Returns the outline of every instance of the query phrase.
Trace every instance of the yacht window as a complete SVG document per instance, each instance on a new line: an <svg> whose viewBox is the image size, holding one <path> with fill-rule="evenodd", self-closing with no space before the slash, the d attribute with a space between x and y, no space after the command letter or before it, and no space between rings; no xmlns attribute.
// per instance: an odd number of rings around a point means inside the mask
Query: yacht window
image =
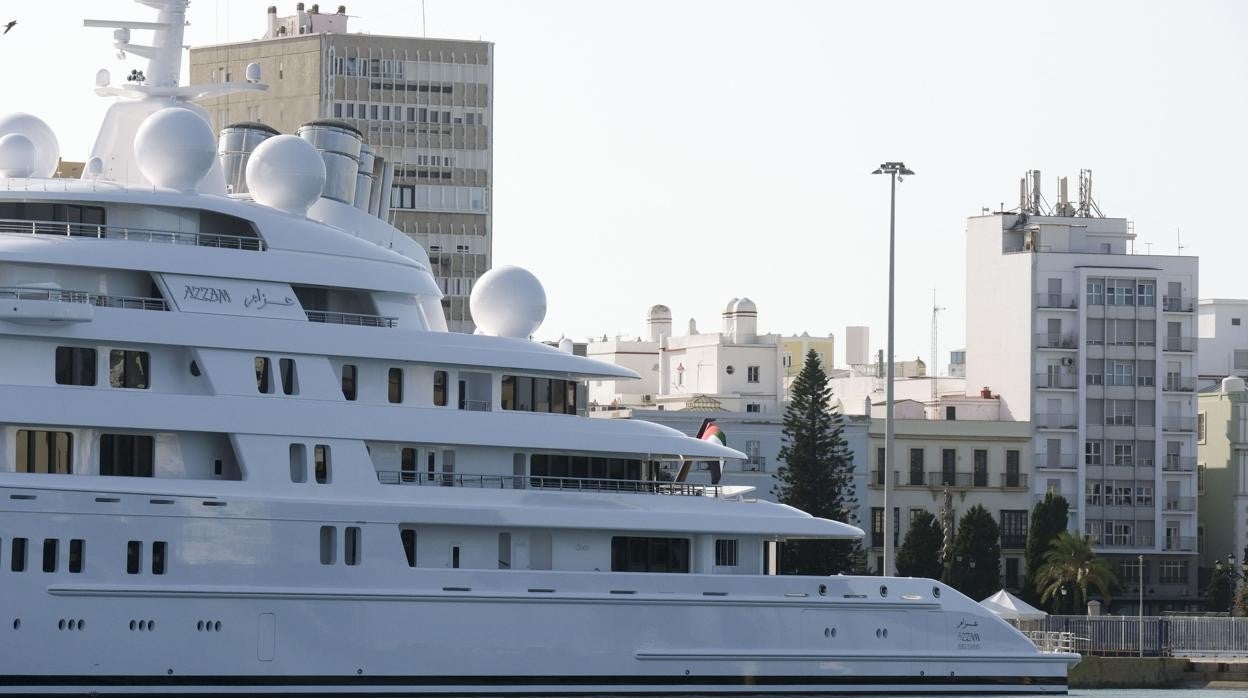
<svg viewBox="0 0 1248 698"><path fill-rule="evenodd" d="M42 568L43 572L48 573L56 572L58 559L58 539L49 538L44 540L43 545L43 553Z"/></svg>
<svg viewBox="0 0 1248 698"><path fill-rule="evenodd" d="M331 565L335 563L336 559L335 543L336 541L336 529L332 526L322 526L320 529L320 561L322 565Z"/></svg>
<svg viewBox="0 0 1248 698"><path fill-rule="evenodd" d="M319 484L327 484L330 480L329 446L319 444L314 446L314 471L315 481Z"/></svg>
<svg viewBox="0 0 1248 698"><path fill-rule="evenodd" d="M269 357L255 357L254 362L257 388L259 393L264 394L268 394L272 392L271 381L271 363Z"/></svg>
<svg viewBox="0 0 1248 698"><path fill-rule="evenodd" d="M143 389L149 388L150 362L149 354L143 351L121 350L112 350L110 354L110 383L113 387Z"/></svg>
<svg viewBox="0 0 1248 698"><path fill-rule="evenodd" d="M11 560L10 569L14 572L23 572L26 568L27 546L27 538L14 538L11 543Z"/></svg>
<svg viewBox="0 0 1248 698"><path fill-rule="evenodd" d="M446 406L448 401L447 390L448 375L446 371L439 370L434 372L433 399L435 406Z"/></svg>
<svg viewBox="0 0 1248 698"><path fill-rule="evenodd" d="M417 481L417 453L416 448L401 448L401 461L400 482L411 483Z"/></svg>
<svg viewBox="0 0 1248 698"><path fill-rule="evenodd" d="M520 411L533 411L533 378L525 376L517 376L515 379L515 404L514 409Z"/></svg>
<svg viewBox="0 0 1248 698"><path fill-rule="evenodd" d="M460 554L461 548L457 545L451 547L451 568L460 568Z"/></svg>
<svg viewBox="0 0 1248 698"><path fill-rule="evenodd" d="M738 539L717 539L715 543L715 566L734 567L738 565Z"/></svg>
<svg viewBox="0 0 1248 698"><path fill-rule="evenodd" d="M294 360L289 358L283 358L279 360L279 369L281 378L283 394L288 395L293 395L297 394L296 366Z"/></svg>
<svg viewBox="0 0 1248 698"><path fill-rule="evenodd" d="M141 541L131 541L127 542L127 574L139 574L141 566L142 546Z"/></svg>
<svg viewBox="0 0 1248 698"><path fill-rule="evenodd" d="M85 543L84 539L72 539L70 542L68 568L69 573L81 573L83 568L84 561Z"/></svg>
<svg viewBox="0 0 1248 698"><path fill-rule="evenodd" d="M416 531L411 529L403 529L401 532L401 540L408 566L413 568L416 567Z"/></svg>
<svg viewBox="0 0 1248 698"><path fill-rule="evenodd" d="M349 401L353 401L357 399L357 366L345 363L342 367L341 385L344 398Z"/></svg>
<svg viewBox="0 0 1248 698"><path fill-rule="evenodd" d="M391 403L401 403L403 399L403 369L391 367L388 372L388 401Z"/></svg>
<svg viewBox="0 0 1248 698"><path fill-rule="evenodd" d="M442 453L442 473L443 471L442 482L442 486L452 486L454 483L455 461L455 451L451 450L444 450Z"/></svg>
<svg viewBox="0 0 1248 698"><path fill-rule="evenodd" d="M18 430L16 434L16 467L18 472L54 474L69 474L72 470L72 434L68 432L60 432L29 430Z"/></svg>
<svg viewBox="0 0 1248 698"><path fill-rule="evenodd" d="M516 380L515 376L503 375L501 383L501 406L503 410L515 410Z"/></svg>
<svg viewBox="0 0 1248 698"><path fill-rule="evenodd" d="M163 541L155 541L152 545L151 572L155 575L164 575L166 568L167 543Z"/></svg>
<svg viewBox="0 0 1248 698"><path fill-rule="evenodd" d="M547 378L533 378L533 410L536 412L551 412L551 380Z"/></svg>
<svg viewBox="0 0 1248 698"><path fill-rule="evenodd" d="M576 414L576 402L577 382L559 379L504 375L501 382L501 409L508 410L571 414Z"/></svg>
<svg viewBox="0 0 1248 698"><path fill-rule="evenodd" d="M305 483L307 480L307 473L306 446L301 443L291 443L289 449L290 473L292 483Z"/></svg>
<svg viewBox="0 0 1248 698"><path fill-rule="evenodd" d="M346 565L353 566L360 564L361 545L361 528L352 526L345 529L344 552L344 562Z"/></svg>
<svg viewBox="0 0 1248 698"><path fill-rule="evenodd" d="M105 209L101 207L35 202L28 203L16 202L0 202L0 219L10 220L38 221L87 224L83 227L73 226L63 226L58 229L59 234L65 234L67 227L71 235L83 235L89 233L93 236L97 235L95 229L86 227L105 224Z"/></svg>
<svg viewBox="0 0 1248 698"><path fill-rule="evenodd" d="M616 536L612 538L612 571L637 572L682 573L689 573L689 540L682 538L656 538Z"/></svg>
<svg viewBox="0 0 1248 698"><path fill-rule="evenodd" d="M96 364L97 354L94 348L59 346L56 350L56 383L62 385L73 385L92 386L96 385Z"/></svg>
<svg viewBox="0 0 1248 698"><path fill-rule="evenodd" d="M498 569L511 569L511 534L508 532L500 532L498 535Z"/></svg>
<svg viewBox="0 0 1248 698"><path fill-rule="evenodd" d="M153 436L117 434L101 434L100 439L100 475L107 475L142 477L154 477L154 441Z"/></svg>

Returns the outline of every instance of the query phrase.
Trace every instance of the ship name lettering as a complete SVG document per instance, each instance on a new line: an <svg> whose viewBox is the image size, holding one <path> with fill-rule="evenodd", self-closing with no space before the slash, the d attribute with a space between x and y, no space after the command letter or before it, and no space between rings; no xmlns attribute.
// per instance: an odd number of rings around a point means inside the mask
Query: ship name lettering
<svg viewBox="0 0 1248 698"><path fill-rule="evenodd" d="M227 304L232 303L232 299L226 289L214 287L184 285L184 300L187 299L222 304Z"/></svg>

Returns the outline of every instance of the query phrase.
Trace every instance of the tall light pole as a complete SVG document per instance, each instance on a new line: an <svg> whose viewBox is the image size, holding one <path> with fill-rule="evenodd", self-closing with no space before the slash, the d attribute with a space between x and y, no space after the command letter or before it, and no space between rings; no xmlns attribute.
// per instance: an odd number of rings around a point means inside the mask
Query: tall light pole
<svg viewBox="0 0 1248 698"><path fill-rule="evenodd" d="M884 492L883 513L884 554L883 575L890 576L895 573L892 537L892 516L891 495L893 467L895 458L894 407L894 318L895 296L895 198L896 184L904 176L916 174L902 163L889 161L882 164L872 174L885 174L890 176L890 213L888 291L887 347L885 359L887 367L886 380L886 422L883 488Z"/></svg>
<svg viewBox="0 0 1248 698"><path fill-rule="evenodd" d="M1138 573L1139 593L1138 628L1139 656L1143 658L1144 637L1143 614L1144 578L1144 555L1139 553L1138 557L1139 567Z"/></svg>

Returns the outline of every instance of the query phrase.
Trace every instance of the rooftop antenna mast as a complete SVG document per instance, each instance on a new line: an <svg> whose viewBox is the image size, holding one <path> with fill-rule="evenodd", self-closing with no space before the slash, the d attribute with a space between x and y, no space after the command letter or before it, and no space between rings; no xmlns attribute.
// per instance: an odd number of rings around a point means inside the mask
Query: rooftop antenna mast
<svg viewBox="0 0 1248 698"><path fill-rule="evenodd" d="M1181 232L1180 228L1176 227L1176 237L1177 253L1180 257L1183 253L1184 247L1181 242Z"/></svg>
<svg viewBox="0 0 1248 698"><path fill-rule="evenodd" d="M1092 196L1092 171L1089 169L1081 169L1079 177L1079 204L1077 209L1075 215L1079 217L1093 217L1104 218L1104 215L1095 202Z"/></svg>
<svg viewBox="0 0 1248 698"><path fill-rule="evenodd" d="M931 390L931 399L934 410L936 407L936 401L938 397L937 378L939 373L937 369L938 347L938 316L940 311L945 310L945 308L937 304L936 297L936 289L933 289L933 297L931 327L931 366L932 366L930 378Z"/></svg>

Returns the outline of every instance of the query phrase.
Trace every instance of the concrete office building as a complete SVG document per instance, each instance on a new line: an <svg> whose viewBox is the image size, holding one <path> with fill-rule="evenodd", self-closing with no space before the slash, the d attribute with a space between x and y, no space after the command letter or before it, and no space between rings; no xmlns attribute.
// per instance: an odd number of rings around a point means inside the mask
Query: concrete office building
<svg viewBox="0 0 1248 698"><path fill-rule="evenodd" d="M1072 504L1071 528L1087 535L1097 552L1116 566L1124 588L1130 589L1140 573L1136 556L1144 554L1145 612L1197 608L1196 573L1196 312L1198 263L1195 257L1132 254L1134 234L1126 219L1102 217L1091 197L1091 175L1081 172L1079 205L1068 202L1063 179L1054 211L1040 197L1040 174L1031 172L1023 184L1018 211L971 217L967 225L967 384L990 387L999 394L1007 417L1032 421L1033 500L1050 490L1062 493Z"/></svg>
<svg viewBox="0 0 1248 698"><path fill-rule="evenodd" d="M425 246L444 295L443 304L451 330L469 332L474 329L467 302L474 282L490 268L492 256L492 153L493 45L488 42L433 39L349 33L345 6L332 13L298 3L294 15L278 17L277 7L268 7L266 31L262 39L190 49L190 77L193 85L241 79L249 63L259 63L267 91L238 93L203 101L217 130L236 122L261 122L283 133L294 133L302 124L317 119L338 119L360 132L373 153L393 166L393 181L376 183L389 189L391 224Z"/></svg>

